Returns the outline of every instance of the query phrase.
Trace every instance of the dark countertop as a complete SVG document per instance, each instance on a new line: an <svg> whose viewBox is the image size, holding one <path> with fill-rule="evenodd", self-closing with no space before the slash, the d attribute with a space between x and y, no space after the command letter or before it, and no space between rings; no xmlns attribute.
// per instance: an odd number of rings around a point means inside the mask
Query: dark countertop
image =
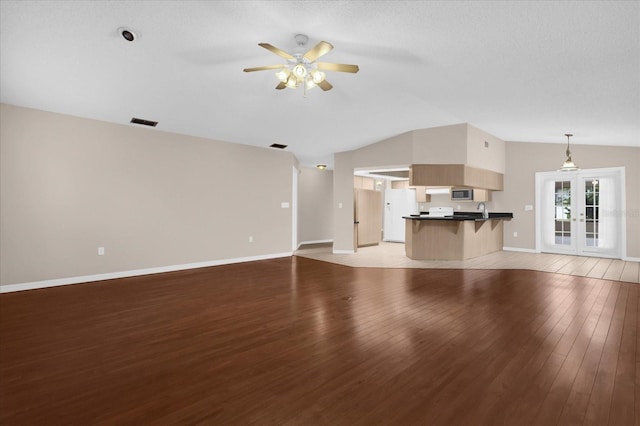
<svg viewBox="0 0 640 426"><path fill-rule="evenodd" d="M479 221L496 220L513 219L513 213L495 213L491 212L488 214L489 218L483 218L482 213L478 212L454 212L453 216L437 217L431 217L427 214L413 215L407 216L403 216L404 219L417 220L432 220L465 221Z"/></svg>

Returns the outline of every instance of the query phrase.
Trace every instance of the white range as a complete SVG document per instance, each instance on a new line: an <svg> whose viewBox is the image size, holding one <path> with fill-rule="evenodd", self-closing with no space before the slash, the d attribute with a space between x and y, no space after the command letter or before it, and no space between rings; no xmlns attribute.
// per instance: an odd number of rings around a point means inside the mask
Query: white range
<svg viewBox="0 0 640 426"><path fill-rule="evenodd" d="M428 216L431 217L449 217L453 216L453 207L430 207Z"/></svg>

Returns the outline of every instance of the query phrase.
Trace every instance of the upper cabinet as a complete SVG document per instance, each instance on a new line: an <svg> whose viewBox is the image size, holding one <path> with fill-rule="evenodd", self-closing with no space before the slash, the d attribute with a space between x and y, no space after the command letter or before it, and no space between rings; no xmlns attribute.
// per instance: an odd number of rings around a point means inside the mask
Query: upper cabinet
<svg viewBox="0 0 640 426"><path fill-rule="evenodd" d="M358 189L362 189L375 190L375 182L373 178L361 176L354 176L354 188Z"/></svg>
<svg viewBox="0 0 640 426"><path fill-rule="evenodd" d="M503 174L489 170L476 168L461 164L413 164L410 168L410 186L431 186L480 188L480 189L501 191L504 189Z"/></svg>
<svg viewBox="0 0 640 426"><path fill-rule="evenodd" d="M391 189L407 189L416 191L416 202L420 203L423 202L430 202L432 197L428 194L426 194L426 187L422 186L418 187L409 187L409 180L405 180L403 181L391 181Z"/></svg>
<svg viewBox="0 0 640 426"><path fill-rule="evenodd" d="M486 202L491 201L491 196L492 192L489 190L483 189L479 189L475 188L473 194L473 201L476 202Z"/></svg>

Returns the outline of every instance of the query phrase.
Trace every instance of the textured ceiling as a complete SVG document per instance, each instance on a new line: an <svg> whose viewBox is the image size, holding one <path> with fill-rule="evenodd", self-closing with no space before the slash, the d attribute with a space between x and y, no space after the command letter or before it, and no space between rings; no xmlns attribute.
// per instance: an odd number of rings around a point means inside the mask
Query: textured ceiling
<svg viewBox="0 0 640 426"><path fill-rule="evenodd" d="M125 124L134 116L159 121L158 130L266 147L274 142L286 144L304 165L333 162L333 153L354 149L409 130L467 122L505 140L565 143L564 132L575 133L571 143L640 146L640 3L616 1L473 2L365 1L174 2L170 1L1 1L0 17L0 100L6 103ZM288 51L295 47L294 34L308 34L310 47L322 39L336 46L323 61L359 64L359 74L327 73L334 89L330 91L274 90L277 81L272 71L242 73L244 68L285 62L256 44L265 41ZM130 26L142 34L138 40L129 44L116 31L121 26Z"/></svg>

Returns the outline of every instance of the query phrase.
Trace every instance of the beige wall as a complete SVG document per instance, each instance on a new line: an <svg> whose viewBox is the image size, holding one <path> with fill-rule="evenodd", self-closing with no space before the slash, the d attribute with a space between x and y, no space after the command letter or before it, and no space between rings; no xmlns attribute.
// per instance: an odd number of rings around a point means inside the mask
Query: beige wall
<svg viewBox="0 0 640 426"><path fill-rule="evenodd" d="M290 153L167 133L158 130L95 121L2 104L0 110L0 286L12 284L211 261L287 253L291 251L292 210L281 208L281 202L291 202L293 157ZM467 147L465 155L479 157L486 133L465 124L410 132L357 150L336 154L334 172L302 168L299 184L299 241L334 240L334 251L353 251L353 170L357 168L407 165L412 163L445 162L445 155L461 156L456 140L464 133L479 146ZM526 249L535 249L535 212L524 212L524 204L535 205L534 172L556 170L563 159L564 146L555 144L505 143L505 192L495 192L489 207L490 211L514 211L515 219L505 224L505 246ZM633 148L574 145L573 159L583 168L625 166L626 170L627 257L640 257L640 152L640 148ZM99 246L105 246L106 256L97 256ZM450 150L442 150L442 140L449 141ZM501 160L499 156L491 160L499 170ZM490 139L490 146L500 146L501 141ZM426 140L434 141L433 150L428 150ZM453 136L438 135L448 128ZM435 196L432 203L448 202Z"/></svg>
<svg viewBox="0 0 640 426"><path fill-rule="evenodd" d="M413 151L409 159L408 164L465 164L467 157L467 150L466 145L468 124L455 124L457 125L444 126L425 129L421 129L410 132L413 136Z"/></svg>
<svg viewBox="0 0 640 426"><path fill-rule="evenodd" d="M353 186L354 182L353 177L354 168L353 163L353 150L348 152L338 153L334 154L333 191L334 196L333 211L333 248L334 252L349 252L354 251L354 190Z"/></svg>
<svg viewBox="0 0 640 426"><path fill-rule="evenodd" d="M492 208L501 211L514 211L514 219L505 223L504 246L509 247L535 250L535 211L523 211L526 204L535 206L535 172L558 170L564 160L566 146L558 144L506 142L506 157L505 188L504 192L494 192ZM640 258L640 197L640 147L620 147L572 145L572 158L579 167L586 169L625 166L626 187L627 257ZM517 232L518 236L514 237L512 232Z"/></svg>
<svg viewBox="0 0 640 426"><path fill-rule="evenodd" d="M153 129L113 124L2 104L0 108L0 252L0 281L2 285L184 264L292 252L292 210L281 208L281 202L291 202L293 157L290 153L167 133ZM106 256L97 256L98 246L105 246ZM248 236L253 236L254 242L248 243Z"/></svg>
<svg viewBox="0 0 640 426"><path fill-rule="evenodd" d="M505 165L504 141L484 131L466 123L416 130L408 133L413 136L413 153L411 159L411 164L465 164L476 167L504 173ZM488 142L489 147L485 147L485 141Z"/></svg>
<svg viewBox="0 0 640 426"><path fill-rule="evenodd" d="M333 240L333 171L329 170L319 170L315 168L302 167L300 170L299 182L298 213L299 217L298 228L299 230L298 239L300 243L318 241Z"/></svg>
<svg viewBox="0 0 640 426"><path fill-rule="evenodd" d="M470 166L491 170L500 173L505 173L505 142L498 138L482 130L468 124L467 129L467 159L466 164ZM484 145L486 141L488 146Z"/></svg>
<svg viewBox="0 0 640 426"><path fill-rule="evenodd" d="M353 151L354 155L351 157L353 161L350 166L354 169L359 168L369 168L395 166L407 166L411 163L413 144L413 135L411 131L361 148Z"/></svg>

